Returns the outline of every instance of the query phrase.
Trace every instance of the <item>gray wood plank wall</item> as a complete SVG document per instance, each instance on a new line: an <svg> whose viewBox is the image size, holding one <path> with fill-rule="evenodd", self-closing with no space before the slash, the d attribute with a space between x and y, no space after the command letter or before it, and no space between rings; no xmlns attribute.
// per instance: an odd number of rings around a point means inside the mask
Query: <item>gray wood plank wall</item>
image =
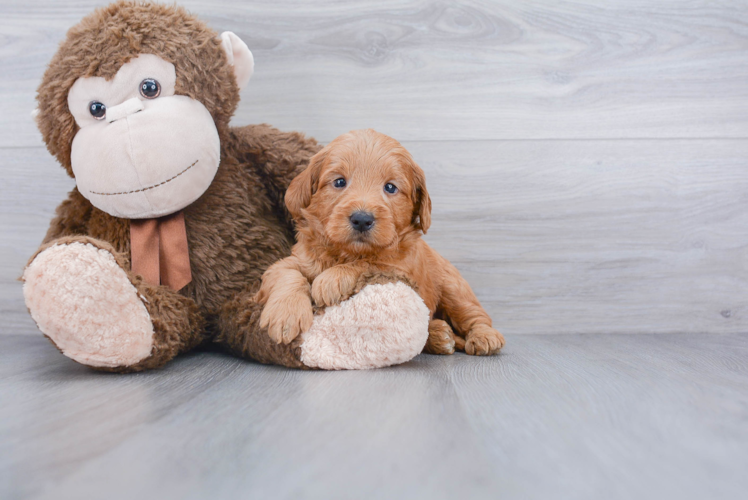
<svg viewBox="0 0 748 500"><path fill-rule="evenodd" d="M232 30L248 43L256 58L256 73L245 92L234 125L267 122L286 130L301 130L325 142L350 129L372 127L401 140L425 170L434 203L434 224L426 240L460 267L504 334L541 333L748 332L748 3L742 1L594 0L570 1L331 1L179 1L219 31ZM0 304L2 333L37 332L26 313L17 276L43 235L54 208L73 185L45 149L30 117L38 81L66 30L102 1L0 1Z"/></svg>

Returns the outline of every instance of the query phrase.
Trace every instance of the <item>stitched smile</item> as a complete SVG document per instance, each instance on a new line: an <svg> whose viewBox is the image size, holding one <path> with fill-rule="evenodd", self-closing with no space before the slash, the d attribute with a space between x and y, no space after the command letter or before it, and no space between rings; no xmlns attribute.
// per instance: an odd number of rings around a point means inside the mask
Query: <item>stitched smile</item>
<svg viewBox="0 0 748 500"><path fill-rule="evenodd" d="M175 179L193 167L200 160L196 160L195 162L186 168L182 171L170 178L157 184L152 185L147 187L135 190L124 192L116 192L106 193L91 191L92 194L101 195L118 195L131 194L145 191L156 188L169 182Z"/></svg>

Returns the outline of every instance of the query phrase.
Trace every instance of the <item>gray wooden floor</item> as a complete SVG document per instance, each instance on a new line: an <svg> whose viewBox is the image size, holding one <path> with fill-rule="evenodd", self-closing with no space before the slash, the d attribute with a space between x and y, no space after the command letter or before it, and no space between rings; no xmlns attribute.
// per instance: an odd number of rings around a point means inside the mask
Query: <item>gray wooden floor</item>
<svg viewBox="0 0 748 500"><path fill-rule="evenodd" d="M59 355L44 338L17 335L0 337L0 498L99 499L373 498L662 499L742 499L748 489L748 363L748 335L642 335L530 335L514 337L502 356L490 358L421 356L401 367L365 372L303 372L257 365L216 353L198 353L182 357L163 370L127 376L97 374Z"/></svg>
<svg viewBox="0 0 748 500"><path fill-rule="evenodd" d="M255 365L212 352L185 356L163 371L122 377L95 374L62 357L41 336L25 310L17 277L40 241L56 206L73 184L46 151L30 116L39 79L67 29L101 2L85 0L0 1L0 466L0 498L101 498L105 487L113 497L194 498L419 498L737 498L748 489L748 155L748 3L703 0L449 1L421 0L267 0L179 1L219 31L232 30L245 40L255 55L256 70L233 124L268 122L286 130L301 130L325 142L350 129L372 127L401 140L425 170L434 205L433 225L426 239L461 269L509 342L505 355L490 359L420 357L403 367L362 373L304 373Z"/></svg>

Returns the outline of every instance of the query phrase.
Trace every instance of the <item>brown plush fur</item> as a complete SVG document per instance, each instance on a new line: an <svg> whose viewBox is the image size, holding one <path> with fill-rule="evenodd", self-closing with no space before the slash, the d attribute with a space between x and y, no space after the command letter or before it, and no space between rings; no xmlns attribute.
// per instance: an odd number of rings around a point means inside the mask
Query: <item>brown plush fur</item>
<svg viewBox="0 0 748 500"><path fill-rule="evenodd" d="M182 8L166 5L119 2L94 12L70 30L51 62L38 91L39 114L37 121L49 150L72 177L70 157L72 140L78 128L67 106L67 93L77 78L92 76L112 78L123 64L142 53L155 54L176 65L176 93L201 101L213 116L221 139L221 163L213 182L201 198L184 210L190 253L193 281L178 293L162 286L149 286L130 273L129 220L113 217L97 209L75 189L58 209L42 246L83 240L112 252L138 291L148 300L146 304L154 325L157 340L151 356L135 366L118 368L113 371L129 371L160 366L176 355L204 341L215 341L239 354L267 363L301 366L291 347L272 344L258 326L259 306L251 301L264 269L289 253L293 242L292 222L283 204L283 194L292 178L305 168L310 157L320 149L316 142L298 133L283 133L267 125L230 128L228 124L239 100L238 88L216 33Z"/></svg>
<svg viewBox="0 0 748 500"><path fill-rule="evenodd" d="M72 140L79 129L68 109L67 100L69 90L78 77L94 77L113 78L122 65L140 54L154 54L173 64L176 69L176 94L188 96L203 103L213 116L222 143L227 136L229 121L239 102L238 87L216 32L184 9L170 5L120 1L96 10L71 29L50 63L38 90L39 127L49 150L60 162L72 178L73 174L70 157Z"/></svg>
<svg viewBox="0 0 748 500"><path fill-rule="evenodd" d="M469 354L484 355L497 353L505 345L502 335L492 327L491 319L479 303L470 287L454 266L427 245L421 238L430 225L431 201L426 188L424 172L396 140L371 130L362 130L340 136L313 157L307 169L292 181L285 198L287 206L298 223L297 242L291 256L271 266L262 278L262 285L257 298L264 306L260 325L267 326L269 335L278 343L290 343L312 323L312 300L319 305L334 305L349 295L363 272L400 272L416 283L418 292L433 315L444 319L431 321L427 352L450 354L457 346ZM370 231L364 232L354 230L350 218L357 210L374 214L375 221ZM395 184L397 192L388 194L384 189L387 183ZM335 179L345 179L345 187L335 187ZM447 321L460 337L455 337Z"/></svg>

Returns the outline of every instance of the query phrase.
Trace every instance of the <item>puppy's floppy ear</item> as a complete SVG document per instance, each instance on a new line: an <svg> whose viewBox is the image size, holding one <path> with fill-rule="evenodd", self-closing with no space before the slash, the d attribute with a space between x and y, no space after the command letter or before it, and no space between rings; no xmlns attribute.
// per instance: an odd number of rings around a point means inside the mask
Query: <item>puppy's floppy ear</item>
<svg viewBox="0 0 748 500"><path fill-rule="evenodd" d="M414 162L412 162L414 185L412 195L414 206L414 211L412 223L416 229L421 229L425 235L431 223L431 211L432 205L430 197L426 187L425 174L423 170Z"/></svg>
<svg viewBox="0 0 748 500"><path fill-rule="evenodd" d="M313 156L310 160L306 169L293 179L288 188L285 195L285 203L288 210L294 219L300 218L302 210L309 206L312 197L318 188L319 178L322 167L327 157L328 148L326 147Z"/></svg>

